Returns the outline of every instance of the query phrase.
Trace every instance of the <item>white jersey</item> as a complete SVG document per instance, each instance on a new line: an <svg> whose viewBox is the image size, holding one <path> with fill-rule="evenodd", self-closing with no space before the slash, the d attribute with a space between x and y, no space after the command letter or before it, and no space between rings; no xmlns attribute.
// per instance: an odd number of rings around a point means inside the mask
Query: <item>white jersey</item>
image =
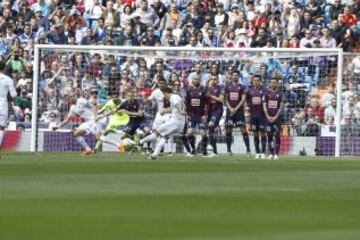
<svg viewBox="0 0 360 240"><path fill-rule="evenodd" d="M164 109L164 95L162 91L158 88L156 89L152 92L150 97L148 98L151 100L156 102L157 106L157 111L160 112Z"/></svg>
<svg viewBox="0 0 360 240"><path fill-rule="evenodd" d="M169 101L170 101L171 111L171 119L178 122L185 122L185 116L178 110L184 111L185 107L184 101L183 100L180 96L176 94L172 94Z"/></svg>
<svg viewBox="0 0 360 240"><path fill-rule="evenodd" d="M13 80L9 77L3 74L0 74L0 126L2 127L6 127L8 123L8 100L7 98L9 92L11 94L9 95L13 98L17 96L17 93L15 89Z"/></svg>
<svg viewBox="0 0 360 240"><path fill-rule="evenodd" d="M84 119L85 122L94 121L95 121L95 115L93 111L92 112L92 108L90 100L83 98L79 98L76 103L76 104L71 106L69 113L69 116L73 117L74 116L79 116Z"/></svg>
<svg viewBox="0 0 360 240"><path fill-rule="evenodd" d="M17 97L17 93L14 85L14 81L9 77L3 74L0 74L0 104L6 104L6 110L7 108L8 101L7 98L9 92L11 94L9 95L13 98Z"/></svg>

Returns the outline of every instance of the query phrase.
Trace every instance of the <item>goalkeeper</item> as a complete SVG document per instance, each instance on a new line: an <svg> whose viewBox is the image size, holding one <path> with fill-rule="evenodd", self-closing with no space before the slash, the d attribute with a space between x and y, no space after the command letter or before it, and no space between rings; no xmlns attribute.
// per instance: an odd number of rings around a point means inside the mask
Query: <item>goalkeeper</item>
<svg viewBox="0 0 360 240"><path fill-rule="evenodd" d="M129 115L125 113L123 109L119 109L122 107L120 107L123 102L121 98L117 97L110 100L99 110L97 119L95 120L97 121L101 119L110 115L112 115L112 117L109 122L105 130L100 137L96 144L94 149L94 153L98 152L104 141L105 142L106 142L116 146L119 148L120 147L120 143L112 139L106 139L106 137L109 133L113 133L117 131L119 127L123 127L127 125L128 124L130 119Z"/></svg>

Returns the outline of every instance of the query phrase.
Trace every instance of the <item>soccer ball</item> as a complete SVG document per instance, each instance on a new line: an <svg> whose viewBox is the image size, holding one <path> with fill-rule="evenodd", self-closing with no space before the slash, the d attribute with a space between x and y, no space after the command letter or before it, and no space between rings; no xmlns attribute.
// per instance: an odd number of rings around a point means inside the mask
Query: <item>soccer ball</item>
<svg viewBox="0 0 360 240"><path fill-rule="evenodd" d="M134 141L129 138L126 138L122 140L122 144L124 147L126 151L128 151L133 147L134 143Z"/></svg>

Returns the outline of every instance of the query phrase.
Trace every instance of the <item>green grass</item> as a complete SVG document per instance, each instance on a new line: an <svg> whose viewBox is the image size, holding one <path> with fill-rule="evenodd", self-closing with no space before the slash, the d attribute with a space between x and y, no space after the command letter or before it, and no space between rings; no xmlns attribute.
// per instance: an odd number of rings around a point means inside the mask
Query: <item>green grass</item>
<svg viewBox="0 0 360 240"><path fill-rule="evenodd" d="M179 155L170 158L166 157L153 161L139 155L100 154L86 158L74 153L45 153L41 154L17 153L5 153L0 161L0 240L14 239L19 240L64 239L68 240L117 239L215 240L250 239L302 239L360 239L360 159L350 158L343 159L284 157L277 161L250 160L243 157L205 159L201 158L185 159Z"/></svg>

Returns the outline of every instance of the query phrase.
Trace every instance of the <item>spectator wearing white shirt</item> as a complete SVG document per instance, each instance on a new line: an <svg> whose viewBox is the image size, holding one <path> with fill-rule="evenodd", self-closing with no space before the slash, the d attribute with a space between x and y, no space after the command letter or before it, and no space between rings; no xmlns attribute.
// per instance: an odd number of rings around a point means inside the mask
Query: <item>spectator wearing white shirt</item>
<svg viewBox="0 0 360 240"><path fill-rule="evenodd" d="M193 80L196 75L199 75L201 79L201 85L203 86L207 86L207 82L209 77L209 74L203 70L202 65L202 63L197 63L194 65L194 69L195 71L190 73L188 77L188 84L191 85Z"/></svg>
<svg viewBox="0 0 360 240"><path fill-rule="evenodd" d="M324 114L324 120L327 125L329 125L330 118L334 118L335 120L336 114L336 109L337 101L335 97L333 99L332 97L331 104L325 109Z"/></svg>
<svg viewBox="0 0 360 240"><path fill-rule="evenodd" d="M125 5L123 10L124 11L120 13L120 24L123 29L126 27L127 22L129 22L134 18L133 11L132 7L128 5Z"/></svg>
<svg viewBox="0 0 360 240"><path fill-rule="evenodd" d="M347 86L347 90L342 93L342 102L345 104L348 100L350 96L354 96L357 95L357 87L355 82L349 81L351 82L348 82Z"/></svg>
<svg viewBox="0 0 360 240"><path fill-rule="evenodd" d="M332 37L330 35L330 29L327 27L325 27L322 29L323 37L320 38L320 44L322 48L336 48L336 40Z"/></svg>
<svg viewBox="0 0 360 240"><path fill-rule="evenodd" d="M309 46L311 47L313 43L316 38L312 36L312 33L310 29L305 29L304 34L305 34L305 38L304 36L300 41L300 48L305 48Z"/></svg>
<svg viewBox="0 0 360 240"><path fill-rule="evenodd" d="M354 58L353 59L350 65L349 66L350 73L354 75L359 75L360 77L360 55L359 55Z"/></svg>
<svg viewBox="0 0 360 240"><path fill-rule="evenodd" d="M350 75L351 75L358 84L358 89L360 89L360 55L359 55L354 58L349 66Z"/></svg>
<svg viewBox="0 0 360 240"><path fill-rule="evenodd" d="M214 22L217 27L220 28L221 25L226 25L228 24L229 16L224 10L224 4L222 3L218 3L217 6L217 12L214 18Z"/></svg>
<svg viewBox="0 0 360 240"><path fill-rule="evenodd" d="M336 94L336 84L332 84L330 87L329 92L324 95L323 98L323 105L325 108L329 106L330 106L332 99L335 98Z"/></svg>
<svg viewBox="0 0 360 240"><path fill-rule="evenodd" d="M342 114L344 116L349 116L352 118L350 119L355 119L355 115L356 105L355 98L354 96L350 96L349 95L348 100L344 105L342 111L343 109Z"/></svg>
<svg viewBox="0 0 360 240"><path fill-rule="evenodd" d="M159 26L160 20L154 9L149 7L148 4L147 0L142 0L140 4L140 8L139 8L135 11L135 15L140 16L140 21L145 24L149 27L155 27Z"/></svg>

